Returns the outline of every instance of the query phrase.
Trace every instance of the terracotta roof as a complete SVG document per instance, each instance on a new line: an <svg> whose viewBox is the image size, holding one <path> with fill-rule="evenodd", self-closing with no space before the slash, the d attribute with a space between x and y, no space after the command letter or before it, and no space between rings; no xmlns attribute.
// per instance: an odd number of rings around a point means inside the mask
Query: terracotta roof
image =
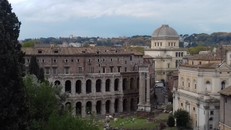
<svg viewBox="0 0 231 130"><path fill-rule="evenodd" d="M219 91L220 94L228 96L231 96L231 86L224 88L223 90Z"/></svg>
<svg viewBox="0 0 231 130"><path fill-rule="evenodd" d="M36 47L32 48L22 48L22 51L26 53L26 55L83 55L88 54L95 55L99 54L104 55L124 55L131 54L138 55L142 56L143 54L136 51L133 51L125 49L118 48L106 47Z"/></svg>
<svg viewBox="0 0 231 130"><path fill-rule="evenodd" d="M207 69L214 69L218 67L219 67L220 63L210 63L206 64L196 65L187 64L183 64L179 66L186 67L196 68Z"/></svg>
<svg viewBox="0 0 231 130"><path fill-rule="evenodd" d="M153 59L154 58L149 55L144 55L143 58L149 59Z"/></svg>

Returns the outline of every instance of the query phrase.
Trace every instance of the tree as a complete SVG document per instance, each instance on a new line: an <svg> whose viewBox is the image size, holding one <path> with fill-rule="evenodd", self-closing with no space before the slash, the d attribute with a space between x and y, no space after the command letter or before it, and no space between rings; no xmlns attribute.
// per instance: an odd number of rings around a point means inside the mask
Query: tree
<svg viewBox="0 0 231 130"><path fill-rule="evenodd" d="M37 62L37 60L36 56L31 56L29 67L29 74L33 74L37 77L39 81L44 81L44 70L41 68L39 66Z"/></svg>
<svg viewBox="0 0 231 130"><path fill-rule="evenodd" d="M168 118L167 125L170 127L174 127L175 125L175 120L172 114L170 114Z"/></svg>
<svg viewBox="0 0 231 130"><path fill-rule="evenodd" d="M26 98L25 91L22 78L23 74L23 67L24 63L23 54L21 50L21 46L17 40L19 35L20 23L16 15L12 11L11 6L7 0L0 0L0 67L1 65L0 72L0 124L0 128L6 130L18 130L22 129L23 130L27 128L27 113Z"/></svg>
<svg viewBox="0 0 231 130"><path fill-rule="evenodd" d="M176 126L180 128L190 128L190 124L191 126L190 121L191 120L190 117L189 113L185 110L179 109L174 113L174 117L176 118Z"/></svg>
<svg viewBox="0 0 231 130"><path fill-rule="evenodd" d="M66 99L66 95L61 94L61 87L55 86L53 86L48 82L47 81L43 82L38 81L38 80L35 75L28 75L24 77L24 83L26 88L26 92L28 96L28 103L29 108L28 112L30 116L30 123L29 121L30 126L30 130L42 129L50 117L51 114L54 113L60 113L62 104L65 100Z"/></svg>

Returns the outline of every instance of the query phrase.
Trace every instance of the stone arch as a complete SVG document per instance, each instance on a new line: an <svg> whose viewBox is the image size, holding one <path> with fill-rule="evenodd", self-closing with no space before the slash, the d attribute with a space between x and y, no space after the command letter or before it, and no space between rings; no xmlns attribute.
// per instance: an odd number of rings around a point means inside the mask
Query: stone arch
<svg viewBox="0 0 231 130"><path fill-rule="evenodd" d="M89 78L86 82L86 92L87 94L92 92L92 83L90 79Z"/></svg>
<svg viewBox="0 0 231 130"><path fill-rule="evenodd" d="M76 87L75 85L76 89L76 93L80 94L82 90L82 84L81 80L77 80L76 83Z"/></svg>
<svg viewBox="0 0 231 130"><path fill-rule="evenodd" d="M123 80L123 86L122 86L124 91L125 89L126 91L127 83L128 85L127 80L125 77Z"/></svg>
<svg viewBox="0 0 231 130"><path fill-rule="evenodd" d="M134 78L130 78L130 89L133 89L134 87Z"/></svg>
<svg viewBox="0 0 231 130"><path fill-rule="evenodd" d="M136 86L138 90L139 88L139 78L138 76L137 80L136 84L137 82L137 86Z"/></svg>
<svg viewBox="0 0 231 130"><path fill-rule="evenodd" d="M101 108L102 102L101 101L97 101L96 104L96 112L97 114L101 114Z"/></svg>
<svg viewBox="0 0 231 130"><path fill-rule="evenodd" d="M226 84L225 81L222 81L221 84L221 90L223 90L224 89Z"/></svg>
<svg viewBox="0 0 231 130"><path fill-rule="evenodd" d="M70 102L66 102L65 105L65 109L69 111L71 111L72 107Z"/></svg>
<svg viewBox="0 0 231 130"><path fill-rule="evenodd" d="M124 99L123 102L123 112L129 111L127 109L127 99Z"/></svg>
<svg viewBox="0 0 231 130"><path fill-rule="evenodd" d="M97 79L96 82L96 92L101 92L101 79Z"/></svg>
<svg viewBox="0 0 231 130"><path fill-rule="evenodd" d="M66 81L65 82L65 92L70 93L71 93L71 82L72 81L68 80Z"/></svg>
<svg viewBox="0 0 231 130"><path fill-rule="evenodd" d="M89 100L86 104L86 114L88 115L92 113L92 102L90 101Z"/></svg>
<svg viewBox="0 0 231 130"><path fill-rule="evenodd" d="M81 102L77 102L76 105L76 115L81 115L82 102L81 104Z"/></svg>
<svg viewBox="0 0 231 130"><path fill-rule="evenodd" d="M108 92L110 91L110 84L111 80L109 79L106 80L106 86L105 84L106 88L105 90L107 91L105 92Z"/></svg>
<svg viewBox="0 0 231 130"><path fill-rule="evenodd" d="M119 87L119 79L117 77L114 82L114 91L118 91Z"/></svg>
<svg viewBox="0 0 231 130"><path fill-rule="evenodd" d="M114 107L115 113L118 113L118 111L119 107L118 109L119 103L119 99L117 97L115 100Z"/></svg>
<svg viewBox="0 0 231 130"><path fill-rule="evenodd" d="M111 101L109 100L107 100L105 104L106 109L106 113L110 113L110 109Z"/></svg>
<svg viewBox="0 0 231 130"><path fill-rule="evenodd" d="M131 111L135 111L135 107L134 100L135 99L131 98L130 105L130 109Z"/></svg>
<svg viewBox="0 0 231 130"><path fill-rule="evenodd" d="M54 83L54 85L60 85L62 83L58 80L57 79Z"/></svg>

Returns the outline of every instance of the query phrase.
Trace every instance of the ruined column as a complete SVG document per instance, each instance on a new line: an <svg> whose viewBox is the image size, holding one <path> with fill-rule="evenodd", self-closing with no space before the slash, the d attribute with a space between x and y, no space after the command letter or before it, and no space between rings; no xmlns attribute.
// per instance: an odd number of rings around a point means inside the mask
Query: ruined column
<svg viewBox="0 0 231 130"><path fill-rule="evenodd" d="M73 95L74 96L76 91L75 82L75 80L73 78L71 81L71 95Z"/></svg>
<svg viewBox="0 0 231 130"><path fill-rule="evenodd" d="M102 100L101 109L101 114L104 115L106 114L105 106L105 102L106 101Z"/></svg>
<svg viewBox="0 0 231 130"><path fill-rule="evenodd" d="M105 93L106 86L105 82L106 83L105 79L103 77L101 86L102 88L101 87L102 93Z"/></svg>
<svg viewBox="0 0 231 130"><path fill-rule="evenodd" d="M82 94L85 95L86 93L86 80L81 81L82 84L81 87Z"/></svg>
<svg viewBox="0 0 231 130"><path fill-rule="evenodd" d="M83 101L82 104L81 113L82 117L86 117L86 101Z"/></svg>
<svg viewBox="0 0 231 130"><path fill-rule="evenodd" d="M114 97L111 101L110 108L110 112L111 114L115 113L114 104L115 104L115 100Z"/></svg>
<svg viewBox="0 0 231 130"><path fill-rule="evenodd" d="M118 105L119 107L118 112L123 112L123 98L121 96L119 99Z"/></svg>
<svg viewBox="0 0 231 130"><path fill-rule="evenodd" d="M92 89L92 93L95 94L96 94L96 79L91 79L92 83L92 87L91 85Z"/></svg>

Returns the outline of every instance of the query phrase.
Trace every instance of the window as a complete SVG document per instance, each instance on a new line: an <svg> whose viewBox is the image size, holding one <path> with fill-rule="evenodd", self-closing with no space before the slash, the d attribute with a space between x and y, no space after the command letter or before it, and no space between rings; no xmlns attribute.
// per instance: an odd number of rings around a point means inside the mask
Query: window
<svg viewBox="0 0 231 130"><path fill-rule="evenodd" d="M127 61L125 59L125 64L127 64Z"/></svg>
<svg viewBox="0 0 231 130"><path fill-rule="evenodd" d="M79 71L79 73L82 73L83 71L82 67L78 67Z"/></svg>
<svg viewBox="0 0 231 130"><path fill-rule="evenodd" d="M57 59L53 59L53 63L56 63L57 61Z"/></svg>
<svg viewBox="0 0 231 130"><path fill-rule="evenodd" d="M222 81L221 84L221 89L222 91L225 87L225 81Z"/></svg>
<svg viewBox="0 0 231 130"><path fill-rule="evenodd" d="M210 111L210 115L214 115L214 111Z"/></svg>
<svg viewBox="0 0 231 130"><path fill-rule="evenodd" d="M123 68L125 69L125 72L127 72L127 67Z"/></svg>
<svg viewBox="0 0 231 130"><path fill-rule="evenodd" d="M107 72L106 71L106 68L104 66L103 68L103 73Z"/></svg>
<svg viewBox="0 0 231 130"><path fill-rule="evenodd" d="M50 68L46 67L45 70L45 74L48 75L50 74Z"/></svg>
<svg viewBox="0 0 231 130"><path fill-rule="evenodd" d="M58 50L54 50L54 53L58 53Z"/></svg>
<svg viewBox="0 0 231 130"><path fill-rule="evenodd" d="M94 73L94 67L91 67L90 72L93 73Z"/></svg>
<svg viewBox="0 0 231 130"><path fill-rule="evenodd" d="M66 59L64 59L64 62L67 63L69 61Z"/></svg>
<svg viewBox="0 0 231 130"><path fill-rule="evenodd" d="M170 68L170 63L168 63L168 68Z"/></svg>
<svg viewBox="0 0 231 130"><path fill-rule="evenodd" d="M130 61L132 61L132 56L130 56Z"/></svg>
<svg viewBox="0 0 231 130"><path fill-rule="evenodd" d="M119 73L120 71L121 66L119 66L117 67L118 71Z"/></svg>
<svg viewBox="0 0 231 130"><path fill-rule="evenodd" d="M42 54L42 50L38 50L39 55L41 52Z"/></svg>
<svg viewBox="0 0 231 130"><path fill-rule="evenodd" d="M110 72L113 72L113 66L110 66Z"/></svg>
<svg viewBox="0 0 231 130"><path fill-rule="evenodd" d="M58 74L57 73L57 69L58 68L54 67L52 69L54 75Z"/></svg>
<svg viewBox="0 0 231 130"><path fill-rule="evenodd" d="M64 74L69 74L70 72L69 71L69 67L65 67L64 70Z"/></svg>

